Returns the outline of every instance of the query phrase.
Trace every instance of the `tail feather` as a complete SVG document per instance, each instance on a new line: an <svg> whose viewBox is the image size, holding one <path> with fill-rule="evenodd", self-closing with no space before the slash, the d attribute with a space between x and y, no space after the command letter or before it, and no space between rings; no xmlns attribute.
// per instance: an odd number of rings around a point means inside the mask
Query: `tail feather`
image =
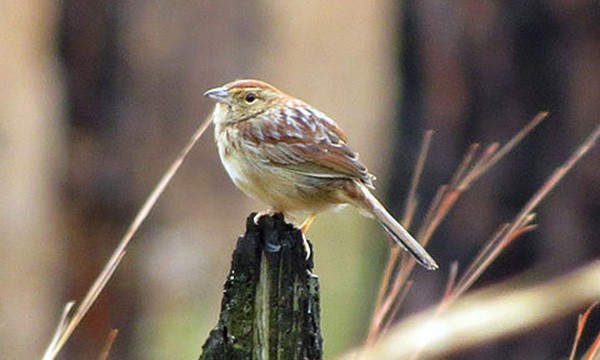
<svg viewBox="0 0 600 360"><path fill-rule="evenodd" d="M417 246L411 245L404 239L400 238L398 234L390 229L387 225L380 221L379 222L387 233L391 236L393 240L403 248L403 249L411 254L419 264L429 270L437 270L439 267L436 262L429 254L421 245L417 243Z"/></svg>
<svg viewBox="0 0 600 360"><path fill-rule="evenodd" d="M367 210L374 216L386 231L396 242L413 256L417 262L429 270L435 270L439 268L436 262L429 254L411 235L403 226L396 221L376 198L363 186L361 186L361 190L369 207Z"/></svg>

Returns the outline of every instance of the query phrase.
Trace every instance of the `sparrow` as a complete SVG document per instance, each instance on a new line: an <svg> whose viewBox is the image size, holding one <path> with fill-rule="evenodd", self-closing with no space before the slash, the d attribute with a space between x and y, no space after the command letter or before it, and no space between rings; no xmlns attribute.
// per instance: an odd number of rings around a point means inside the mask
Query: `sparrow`
<svg viewBox="0 0 600 360"><path fill-rule="evenodd" d="M222 163L234 184L246 194L269 206L271 212L293 213L302 212L310 214L301 227L304 232L308 229L316 214L343 205L351 205L357 208L361 214L376 219L392 238L398 244L411 254L419 264L430 270L436 270L438 266L433 258L387 210L372 193L374 177L360 161L357 153L349 146L346 134L330 117L303 101L286 94L268 83L257 80L246 79L235 81L207 91L204 95L214 100L216 104L211 116L215 127L215 140Z"/></svg>

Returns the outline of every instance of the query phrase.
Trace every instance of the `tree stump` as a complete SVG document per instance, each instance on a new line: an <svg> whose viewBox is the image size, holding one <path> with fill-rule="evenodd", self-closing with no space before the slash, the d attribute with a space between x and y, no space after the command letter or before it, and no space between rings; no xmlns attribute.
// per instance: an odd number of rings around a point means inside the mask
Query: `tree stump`
<svg viewBox="0 0 600 360"><path fill-rule="evenodd" d="M219 321L202 348L201 360L232 359L322 359L322 340L320 328L319 285L317 276L312 273L312 255L307 259L303 236L300 230L285 222L282 214L261 217L256 225L254 221L254 213L247 218L246 232L238 241L232 257L232 265L224 287L224 292Z"/></svg>

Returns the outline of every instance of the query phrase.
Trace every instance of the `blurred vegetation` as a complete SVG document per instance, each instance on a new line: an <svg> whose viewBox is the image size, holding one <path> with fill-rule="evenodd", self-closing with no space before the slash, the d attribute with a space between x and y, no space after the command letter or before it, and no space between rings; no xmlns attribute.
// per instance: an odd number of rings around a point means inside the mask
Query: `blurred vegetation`
<svg viewBox="0 0 600 360"><path fill-rule="evenodd" d="M0 4L7 21L0 22L3 37L0 76L7 89L0 96L0 278L0 358L39 358L66 299L79 299L93 280L138 207L189 136L209 112L211 104L200 96L206 89L243 76L264 79L318 107L342 125L362 159L379 178L379 195L386 193L392 214L400 215L418 145L426 128L436 131L419 196L427 204L440 184L448 180L470 142L504 142L540 110L551 111L551 119L461 200L429 247L443 269L438 273L415 272L415 284L401 312L408 315L436 303L445 285L448 263L470 258L498 224L509 220L545 178L598 122L600 107L600 19L597 4L585 0L445 2L422 0L356 2L351 6L341 1L158 1L134 2L75 0L58 2L25 0ZM132 245L123 264L66 349L66 358L95 358L112 328L120 329L112 351L115 359L195 358L218 314L223 279L228 270L230 254L248 213L264 208L235 189L222 168L209 136L193 152ZM315 246L315 270L322 284L322 321L326 358L330 358L364 340L387 247L380 228L351 211L320 215L309 234ZM527 275L541 282L599 257L599 171L597 151L579 166L538 211L539 228L506 252L482 279L479 287L529 271ZM455 356L461 359L549 359L569 354L575 314L533 332L472 348ZM592 339L584 334L581 343L585 348ZM592 312L590 335L596 321Z"/></svg>

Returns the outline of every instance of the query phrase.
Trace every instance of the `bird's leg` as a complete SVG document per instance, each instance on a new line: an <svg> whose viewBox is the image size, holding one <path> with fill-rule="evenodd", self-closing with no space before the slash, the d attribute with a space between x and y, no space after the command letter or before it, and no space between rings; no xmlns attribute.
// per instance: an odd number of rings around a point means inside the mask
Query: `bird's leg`
<svg viewBox="0 0 600 360"><path fill-rule="evenodd" d="M264 216L271 216L278 212L277 210L273 208L266 209L268 210L258 212L254 217L253 220L255 224L258 224L259 219Z"/></svg>
<svg viewBox="0 0 600 360"><path fill-rule="evenodd" d="M315 213L311 213L302 224L301 223L300 230L303 232L301 233L306 233L314 220L316 216L316 214Z"/></svg>
<svg viewBox="0 0 600 360"><path fill-rule="evenodd" d="M314 220L316 216L316 214L315 213L311 213L303 223L301 224L300 229L302 233L303 243L304 248L306 253L306 259L308 260L310 257L311 253L311 249L309 244L305 236L305 234L308 230L308 229Z"/></svg>

